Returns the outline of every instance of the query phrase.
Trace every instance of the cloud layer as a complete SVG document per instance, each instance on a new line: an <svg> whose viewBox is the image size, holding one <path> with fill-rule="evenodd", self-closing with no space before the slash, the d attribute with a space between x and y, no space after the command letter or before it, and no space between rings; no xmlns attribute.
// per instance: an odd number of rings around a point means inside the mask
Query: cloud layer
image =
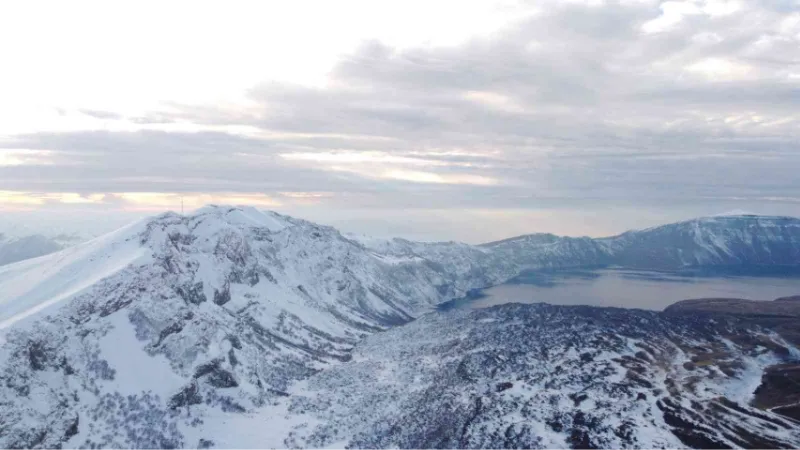
<svg viewBox="0 0 800 450"><path fill-rule="evenodd" d="M292 211L314 204L312 219L338 221L335 210L374 211L401 208L467 217L467 210L496 221L517 220L490 238L519 230L526 219L542 218L545 211L605 211L667 208L674 217L739 208L800 215L800 3L793 1L703 1L536 2L505 28L455 45L396 48L378 41L367 41L338 60L321 87L266 81L248 90L245 102L233 106L169 104L154 112L133 117L102 110L72 111L100 129L9 135L0 144L0 190L21 193L71 193L87 198L135 204L117 193L157 193L269 199L276 208ZM631 219L598 221L607 226L567 228L565 232L597 234L650 223ZM480 232L463 225L457 237L480 241ZM429 237L446 237L445 232L431 225ZM366 216L362 220L377 229L380 218Z"/></svg>

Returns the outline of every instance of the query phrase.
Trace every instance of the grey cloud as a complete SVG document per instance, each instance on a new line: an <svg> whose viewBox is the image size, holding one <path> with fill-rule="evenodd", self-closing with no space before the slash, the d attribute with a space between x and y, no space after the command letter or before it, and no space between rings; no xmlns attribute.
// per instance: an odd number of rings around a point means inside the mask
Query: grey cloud
<svg viewBox="0 0 800 450"><path fill-rule="evenodd" d="M79 112L85 115L99 119L121 119L123 116L117 113L110 111L93 110L85 109L81 109Z"/></svg>
<svg viewBox="0 0 800 450"><path fill-rule="evenodd" d="M256 86L248 93L258 110L232 112L209 105L201 108L170 104L172 110L135 119L142 124L187 121L209 125L246 125L264 130L262 140L221 133L98 133L42 134L22 137L14 146L57 150L54 166L0 167L0 189L56 189L78 191L166 190L238 191L329 191L338 194L327 205L367 207L389 204L411 208L546 208L621 205L682 205L688 209L718 201L733 209L736 202L788 204L800 188L796 170L800 165L800 82L787 74L800 74L800 41L796 35L778 33L780 22L798 9L797 3L749 1L739 11L726 16L688 15L668 30L650 34L641 31L642 25L662 14L658 3L609 2L599 7L554 1L538 14L497 33L455 46L396 49L371 40L339 61L330 73L329 87L315 88L271 82ZM368 151L433 161L436 165L407 168L441 174L482 176L500 180L499 185L428 184L368 178L352 172L331 171L328 163L287 161L279 155L286 152ZM689 65L712 58L748 68L737 80L688 71Z"/></svg>
<svg viewBox="0 0 800 450"><path fill-rule="evenodd" d="M631 95L631 101L651 101L669 105L673 107L681 105L692 107L703 105L714 105L727 108L731 107L762 108L767 104L769 109L786 110L796 109L800 104L800 84L783 81L763 84L746 80L745 82L727 82L711 86L705 85L683 86L673 83L663 85L645 92L639 92Z"/></svg>
<svg viewBox="0 0 800 450"><path fill-rule="evenodd" d="M134 123L142 125L164 124L175 123L175 119L169 116L171 115L163 114L149 114L142 116L138 116L132 117L128 119Z"/></svg>
<svg viewBox="0 0 800 450"><path fill-rule="evenodd" d="M54 149L54 164L50 165L0 167L1 189L85 192L163 191L258 191L266 189L305 190L325 182L334 183L343 188L358 185L316 169L295 168L288 173L284 163L274 152L268 142L220 133L172 133L152 131L133 132L107 132L51 133L22 136L1 144L13 148L17 147ZM241 153L251 156L236 156Z"/></svg>

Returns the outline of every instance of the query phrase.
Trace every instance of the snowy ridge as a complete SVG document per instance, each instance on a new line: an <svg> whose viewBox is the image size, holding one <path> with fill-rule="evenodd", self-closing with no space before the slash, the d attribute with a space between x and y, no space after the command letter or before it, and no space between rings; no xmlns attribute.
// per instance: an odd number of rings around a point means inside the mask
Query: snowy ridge
<svg viewBox="0 0 800 450"><path fill-rule="evenodd" d="M763 266L767 265L782 266L800 265L800 219L785 217L732 215L702 218L658 227L638 232L625 233L610 244L613 249L615 262L621 265L644 267L647 257L652 268L674 268L717 265Z"/></svg>
<svg viewBox="0 0 800 450"><path fill-rule="evenodd" d="M138 222L83 244L41 257L27 260L11 265L0 267L0 285L3 289L4 295L0 300L0 330L5 328L30 315L39 312L92 286L99 281L134 263L145 264L149 262L145 251L133 237L143 227L142 223Z"/></svg>
<svg viewBox="0 0 800 450"><path fill-rule="evenodd" d="M515 261L545 267L616 266L641 269L677 270L688 268L719 267L757 268L762 267L800 267L800 219L789 217L727 215L702 218L635 231L630 231L617 236L605 238L571 238L542 234L523 236L483 245L497 252L506 252Z"/></svg>
<svg viewBox="0 0 800 450"><path fill-rule="evenodd" d="M441 302L473 288L502 281L513 269L486 269L473 259L484 252L465 245L432 245L429 258L417 254L429 247L405 242L393 253L381 254L341 235L336 229L253 209L217 206L205 208L192 215L163 214L79 246L38 259L6 266L0 273L0 289L12 293L4 301L5 342L3 346L0 380L0 417L8 430L0 438L0 447L111 446L173 447L198 445L186 440L204 417L254 411L280 399L291 384L331 364L348 360L351 348L366 335L407 322ZM122 419L133 412L139 419Z"/></svg>
<svg viewBox="0 0 800 450"><path fill-rule="evenodd" d="M265 420L285 427L328 423L324 416L310 417L287 410L311 375L352 360L354 347L368 335L410 322L444 301L464 295L470 290L503 282L530 268L604 265L618 262L680 264L725 264L730 261L798 264L795 244L800 241L796 219L722 220L682 223L605 240L535 235L477 247L454 242L420 243L399 239L383 240L344 235L333 228L251 207L208 206L186 216L167 213L134 224L95 240L43 257L0 267L1 317L5 341L0 352L0 447L206 447L214 437L203 434L203 430L218 429L220 445L232 447L254 445L266 438L252 430L243 442L219 425L228 421L259 431ZM316 445L315 437L301 437L303 427L296 429L298 445ZM274 435L276 446L290 445L291 436ZM512 320L504 317L483 317L487 320ZM355 358L371 358L356 351Z"/></svg>

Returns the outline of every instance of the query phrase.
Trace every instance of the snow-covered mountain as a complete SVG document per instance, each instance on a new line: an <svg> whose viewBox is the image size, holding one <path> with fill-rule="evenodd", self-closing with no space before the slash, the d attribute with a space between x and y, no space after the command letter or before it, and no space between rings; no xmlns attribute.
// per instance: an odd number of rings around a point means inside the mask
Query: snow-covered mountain
<svg viewBox="0 0 800 450"><path fill-rule="evenodd" d="M785 266L800 265L800 221L796 218L747 215L733 215L702 218L653 228L636 232L629 232L609 240L604 240L613 255L612 262L619 265L633 267L665 268L670 269L691 266Z"/></svg>
<svg viewBox="0 0 800 450"><path fill-rule="evenodd" d="M107 235L46 256L0 267L0 447L176 447L218 445L234 447L281 445L289 437L269 432L310 423L308 417L286 410L304 382L319 371L352 360L352 348L369 335L412 321L438 304L474 289L503 282L528 269L610 264L637 240L627 235L605 240L534 235L482 246L453 243L418 243L400 239L384 240L344 235L334 229L274 213L243 207L210 206L188 216L169 213L135 223ZM797 245L799 228L794 218L763 237L756 228L754 245L769 241L771 246ZM680 262L723 263L730 261L702 258Z"/></svg>
<svg viewBox="0 0 800 450"><path fill-rule="evenodd" d="M0 447L66 446L192 446L183 436L205 416L258 409L280 397L293 381L302 379L334 362L347 360L354 344L368 334L410 321L439 302L514 275L506 265L478 264L491 257L485 250L460 244L418 244L390 241L393 251L385 254L346 237L332 228L250 208L209 207L187 217L170 213L142 221L102 237L47 256L0 267L0 327L6 341L0 359L0 408L4 430L0 435Z"/></svg>
<svg viewBox="0 0 800 450"><path fill-rule="evenodd" d="M800 218L745 215L729 215L700 218L638 231L630 231L617 236L597 239L559 237L547 234L527 235L487 244L482 247L498 252L506 252L516 261L543 267L620 266L629 268L673 270L706 267L753 269L768 266L775 267L800 266Z"/></svg>
<svg viewBox="0 0 800 450"><path fill-rule="evenodd" d="M31 258L42 256L63 249L66 243L41 235L32 235L17 237L8 237L0 232L0 266Z"/></svg>

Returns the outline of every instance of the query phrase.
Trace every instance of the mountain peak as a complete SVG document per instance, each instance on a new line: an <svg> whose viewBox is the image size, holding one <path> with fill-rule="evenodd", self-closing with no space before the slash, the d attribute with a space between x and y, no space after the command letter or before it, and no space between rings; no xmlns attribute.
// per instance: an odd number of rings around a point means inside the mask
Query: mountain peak
<svg viewBox="0 0 800 450"><path fill-rule="evenodd" d="M211 204L194 211L193 217L205 216L210 215L222 219L230 224L243 225L262 228L266 228L274 232L279 231L293 224L293 219L287 216L282 215L272 211L261 210L252 206L224 205L219 205Z"/></svg>
<svg viewBox="0 0 800 450"><path fill-rule="evenodd" d="M693 220L708 221L731 219L748 220L760 220L764 221L775 220L798 220L798 218L790 216L768 215L748 213L741 211L731 211L731 212L702 217Z"/></svg>
<svg viewBox="0 0 800 450"><path fill-rule="evenodd" d="M0 413L6 431L0 437L0 447L187 447L208 437L201 421L217 427L220 416L232 421L241 412L262 413L287 397L293 385L326 367L353 358L352 347L366 335L409 322L444 301L464 296L471 290L501 283L528 269L590 267L609 265L670 269L693 266L799 264L800 230L793 222L776 221L773 226L743 226L736 221L696 222L692 225L601 240L539 235L486 247L449 243L428 243L348 237L329 227L251 207L210 205L185 215L167 213L139 221L118 231L53 254L0 268L0 340L6 338L0 358L0 402L7 406ZM29 398L40 399L33 409Z"/></svg>
<svg viewBox="0 0 800 450"><path fill-rule="evenodd" d="M739 209L728 211L716 214L711 215L710 217L714 217L737 216L759 216L759 214Z"/></svg>

